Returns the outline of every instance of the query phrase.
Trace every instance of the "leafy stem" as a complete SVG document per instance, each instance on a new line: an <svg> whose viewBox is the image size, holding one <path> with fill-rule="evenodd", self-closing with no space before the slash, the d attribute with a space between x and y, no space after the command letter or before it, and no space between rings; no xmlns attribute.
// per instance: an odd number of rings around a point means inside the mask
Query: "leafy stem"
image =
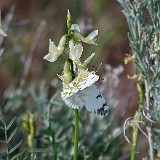
<svg viewBox="0 0 160 160"><path fill-rule="evenodd" d="M0 140L1 143L5 144L6 147L5 150L0 151L2 153L3 153L6 160L14 160L19 157L22 153L22 152L12 155L14 156L12 158L11 155L12 157L11 153L12 153L19 148L22 143L22 140L17 143L14 147L10 148L9 147L11 141L15 135L17 131L17 127L12 130L10 134L8 134L9 130L13 125L16 119L16 117L13 118L9 123L10 124L6 124L6 123L3 118L1 114L0 116L0 124L1 122L0 131L1 129L4 133L4 140Z"/></svg>
<svg viewBox="0 0 160 160"><path fill-rule="evenodd" d="M78 143L79 129L79 116L78 109L75 109L75 129L74 142L74 160L77 160L78 156Z"/></svg>
<svg viewBox="0 0 160 160"><path fill-rule="evenodd" d="M77 160L78 158L78 144L79 130L79 114L78 109L75 109L75 124L74 139L74 160ZM75 76L73 68L73 62L70 58L69 60L70 64L70 70L72 74L72 81L75 77Z"/></svg>
<svg viewBox="0 0 160 160"><path fill-rule="evenodd" d="M136 121L141 121L142 111L142 103L144 102L145 98L145 91L143 83L140 81L138 81L138 87L140 94L140 100L138 112L136 112L135 117ZM131 153L131 160L135 160L136 158L136 151L138 139L139 131L138 127L136 126L137 125L133 126L133 139L132 137L133 141Z"/></svg>
<svg viewBox="0 0 160 160"><path fill-rule="evenodd" d="M6 125L4 126L5 130L5 142L7 146L6 147L6 155L7 155L6 159L9 160L9 154L8 143L8 139L7 130L7 126Z"/></svg>

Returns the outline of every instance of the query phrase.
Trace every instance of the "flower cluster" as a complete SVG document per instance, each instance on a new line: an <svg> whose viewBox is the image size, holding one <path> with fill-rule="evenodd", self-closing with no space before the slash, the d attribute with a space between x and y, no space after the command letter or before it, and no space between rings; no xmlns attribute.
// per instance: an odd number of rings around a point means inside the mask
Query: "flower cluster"
<svg viewBox="0 0 160 160"><path fill-rule="evenodd" d="M71 21L71 16L69 11L68 10L67 21L68 33L63 36L62 37L57 47L56 46L50 39L49 42L49 53L43 57L50 62L55 62L63 53L66 54L67 59L66 60L63 70L62 75L58 75L58 77L62 80L63 86L63 90L61 94L61 96L64 101L68 106L68 107L76 109L86 106L87 110L102 115L108 115L109 111L109 109L105 101L105 100L101 94L98 90L96 86L92 86L99 78L99 76L93 71L89 72L87 66L95 55L95 53L93 53L83 62L81 61L81 57L83 52L83 48L82 43L93 44L95 44L96 38L95 38L98 34L98 30L96 30L92 32L86 37L84 37L81 33L80 28L78 24L72 24ZM90 103L90 102L91 97L94 102L94 105ZM92 95L92 97L88 96Z"/></svg>
<svg viewBox="0 0 160 160"><path fill-rule="evenodd" d="M57 76L62 80L64 88L68 84L77 76L78 77L84 70L88 70L87 67L87 65L91 60L94 57L95 53L92 53L90 57L89 57L82 63L80 59L82 55L83 49L82 42L89 44L97 44L95 43L96 39L95 38L98 34L98 30L96 30L91 33L86 37L84 37L81 33L80 28L78 24L71 24L71 16L69 11L68 10L67 20L68 34L65 35L61 38L57 47L51 39L49 39L49 52L48 54L44 56L44 59L50 62L55 62L64 52L64 54L67 53L67 59L64 65L64 68L62 74ZM71 70L71 66L72 64L73 68ZM67 50L67 52L65 52L63 51ZM73 75L74 73L74 77Z"/></svg>
<svg viewBox="0 0 160 160"><path fill-rule="evenodd" d="M71 16L69 10L68 12L67 19L68 33L61 38L57 47L51 39L49 41L49 52L48 54L44 56L44 59L49 61L50 62L55 62L58 58L60 56L64 53L66 53L64 51L68 49L67 61L65 62L64 69L62 75L58 75L59 77L62 81L64 85L68 83L73 79L72 76L74 76L70 73L71 71L70 69L71 65L69 61L72 61L73 63L73 69L74 73L76 76L83 70L87 70L87 65L91 60L95 54L96 53L92 53L90 57L89 57L82 63L80 59L82 55L83 49L82 42L89 44L97 44L95 43L96 39L95 38L98 34L98 30L96 30L91 33L86 37L84 37L81 33L80 28L78 24L71 24Z"/></svg>
<svg viewBox="0 0 160 160"><path fill-rule="evenodd" d="M70 62L72 61L73 65L73 71L75 76L73 77L78 76L78 74L83 70L87 70L87 65L91 60L94 57L95 53L93 53L82 63L80 59L82 55L83 49L82 42L89 44L95 44L96 38L95 38L98 34L98 30L96 30L91 33L86 37L84 37L81 33L80 28L78 24L71 24L71 18L69 10L68 12L67 19L68 33L61 38L57 47L51 39L49 39L49 52L48 54L44 56L44 59L50 62L54 62L64 53L66 53L64 51L68 49L67 53L68 53L67 57L67 61L65 62L64 69L62 75L58 75L58 77L62 80L63 84L64 85L68 84L72 79L73 73L71 75L71 66Z"/></svg>

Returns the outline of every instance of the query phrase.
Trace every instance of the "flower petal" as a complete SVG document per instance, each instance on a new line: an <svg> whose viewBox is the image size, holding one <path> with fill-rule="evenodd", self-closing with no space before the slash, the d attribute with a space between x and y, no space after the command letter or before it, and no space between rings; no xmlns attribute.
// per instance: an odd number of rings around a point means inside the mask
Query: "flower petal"
<svg viewBox="0 0 160 160"><path fill-rule="evenodd" d="M72 48L73 50L74 44L73 40L70 40L69 43L69 48L71 52Z"/></svg>
<svg viewBox="0 0 160 160"><path fill-rule="evenodd" d="M0 35L6 37L7 35L3 30L0 25Z"/></svg>
<svg viewBox="0 0 160 160"><path fill-rule="evenodd" d="M84 47L80 44L76 44L74 47L74 43L73 45L71 41L69 46L70 48L69 56L71 60L75 61L79 60L82 54L83 48Z"/></svg>
<svg viewBox="0 0 160 160"><path fill-rule="evenodd" d="M75 53L74 56L75 54L75 59L79 59L81 57L83 49L83 46L80 44L76 45L75 44L74 51L75 49Z"/></svg>
<svg viewBox="0 0 160 160"><path fill-rule="evenodd" d="M45 55L43 59L48 60L50 62L55 62L57 60L58 56L54 54L50 53L46 54L48 55Z"/></svg>
<svg viewBox="0 0 160 160"><path fill-rule="evenodd" d="M54 43L53 40L52 42L50 38L49 41L49 53L52 53L57 52L57 48Z"/></svg>
<svg viewBox="0 0 160 160"><path fill-rule="evenodd" d="M45 59L49 61L49 62L53 62L57 60L58 56L58 50L53 41L52 42L50 38L49 41L49 53L46 55L45 55L43 59Z"/></svg>
<svg viewBox="0 0 160 160"><path fill-rule="evenodd" d="M50 38L49 41L49 53L46 55L45 55L43 59L45 59L49 61L49 62L53 62L56 61L59 56L63 53L65 44L66 42L66 36L63 36L60 40L58 47L56 47L53 41L52 42Z"/></svg>
<svg viewBox="0 0 160 160"><path fill-rule="evenodd" d="M88 65L95 55L95 53L93 53L84 61L83 65L86 66Z"/></svg>
<svg viewBox="0 0 160 160"><path fill-rule="evenodd" d="M94 30L96 31L91 32L87 37L83 39L83 42L90 44L97 44L95 43L96 39L95 38L98 34L98 30Z"/></svg>
<svg viewBox="0 0 160 160"><path fill-rule="evenodd" d="M62 38L60 39L57 49L58 47L58 51L59 50L65 49L64 48L66 41L66 35L62 36Z"/></svg>
<svg viewBox="0 0 160 160"><path fill-rule="evenodd" d="M71 30L78 30L76 31L80 32L80 28L78 24L72 24L71 26Z"/></svg>
<svg viewBox="0 0 160 160"><path fill-rule="evenodd" d="M96 30L92 32L85 38L91 40L95 38L98 34L98 30Z"/></svg>

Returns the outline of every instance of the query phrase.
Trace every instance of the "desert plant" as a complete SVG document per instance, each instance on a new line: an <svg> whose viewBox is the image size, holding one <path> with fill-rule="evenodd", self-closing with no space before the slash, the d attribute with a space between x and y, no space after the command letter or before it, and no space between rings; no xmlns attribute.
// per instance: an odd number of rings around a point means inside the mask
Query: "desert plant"
<svg viewBox="0 0 160 160"><path fill-rule="evenodd" d="M16 119L16 117L14 117L7 125L5 122L2 116L3 115L0 115L0 119L1 127L0 125L1 135L3 132L4 137L3 135L3 139L0 140L0 143L3 144L4 144L4 148L0 153L0 154L4 156L0 157L7 160L14 160L22 154L22 152L16 153L18 154L13 154L13 152L19 148L22 143L22 140L20 141L15 145L13 146L15 147L10 146L11 142L11 141L15 135L18 129L17 127L15 128L14 129L13 125Z"/></svg>
<svg viewBox="0 0 160 160"><path fill-rule="evenodd" d="M137 74L132 77L137 80L138 89L140 94L139 108L132 120L134 124L132 125L133 129L133 139L131 155L132 160L136 159L136 148L137 146L139 129L147 137L149 144L149 155L151 160L155 158L156 151L160 152L159 151L159 140L157 141L158 129L154 124L160 122L160 116L159 112L160 102L160 69L160 13L160 5L159 0L141 0L143 1L135 0L132 1L128 0L117 0L122 6L124 8L123 12L127 20L130 31L128 36L133 52L132 57L131 55L127 55L125 62L133 61L135 63L137 70ZM145 124L147 133L142 131L139 124Z"/></svg>

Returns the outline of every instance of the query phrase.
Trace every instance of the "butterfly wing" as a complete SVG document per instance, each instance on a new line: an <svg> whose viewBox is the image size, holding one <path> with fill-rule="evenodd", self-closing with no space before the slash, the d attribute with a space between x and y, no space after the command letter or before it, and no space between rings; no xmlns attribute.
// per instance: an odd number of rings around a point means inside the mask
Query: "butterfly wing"
<svg viewBox="0 0 160 160"><path fill-rule="evenodd" d="M61 96L65 103L69 108L78 109L82 108L84 105L84 103L81 98L81 94L78 94L79 92L67 98L65 97L63 97L62 93Z"/></svg>
<svg viewBox="0 0 160 160"><path fill-rule="evenodd" d="M84 105L88 111L91 112L97 113L98 115L102 115L104 116L109 114L109 108L104 98L97 88L97 87L94 83L93 85L82 90L71 96L67 98L62 97L62 98L64 101L68 106L68 107L76 109L82 108Z"/></svg>
<svg viewBox="0 0 160 160"><path fill-rule="evenodd" d="M103 116L108 115L110 110L109 111L109 107L106 102L104 98L100 92L99 91L96 85L94 83L93 85L87 88L80 92L84 92L86 94L84 95L83 96L83 100L86 108L89 112L93 112Z"/></svg>
<svg viewBox="0 0 160 160"><path fill-rule="evenodd" d="M61 92L62 98L64 98L62 97L66 98L70 97L80 91L88 87L89 87L99 79L99 76L94 73L96 72L91 72L85 71L87 72L83 72L85 73L80 75L76 78L70 83L66 86L65 87L62 93Z"/></svg>

